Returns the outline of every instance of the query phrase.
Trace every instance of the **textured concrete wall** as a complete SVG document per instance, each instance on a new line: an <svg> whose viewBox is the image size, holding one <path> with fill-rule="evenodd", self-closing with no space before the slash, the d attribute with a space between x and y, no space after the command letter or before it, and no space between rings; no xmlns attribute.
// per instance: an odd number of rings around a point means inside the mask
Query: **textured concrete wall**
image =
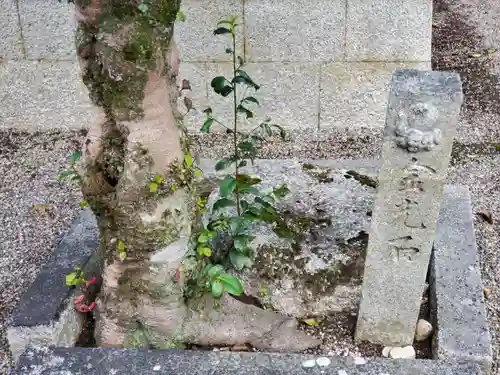
<svg viewBox="0 0 500 375"><path fill-rule="evenodd" d="M238 15L243 22L237 50L248 64L246 69L262 87L258 96L263 105L257 115L272 117L275 122L290 128L308 129L367 126L383 128L389 80L395 67L430 69L432 0L183 0L182 9L186 16L186 23L179 22L176 34L182 57L181 76L190 80L193 87L192 97L199 112L190 113L185 120L193 131L203 124L201 110L210 105L221 119L229 116L229 107L209 90L211 78L219 74L231 75L231 66L223 38L211 34L217 21L230 15ZM89 122L87 93L79 79L74 53L73 38L74 23L72 19L73 5L55 0L0 0L0 97L2 104L0 127L37 128L67 127L72 128L86 127Z"/></svg>

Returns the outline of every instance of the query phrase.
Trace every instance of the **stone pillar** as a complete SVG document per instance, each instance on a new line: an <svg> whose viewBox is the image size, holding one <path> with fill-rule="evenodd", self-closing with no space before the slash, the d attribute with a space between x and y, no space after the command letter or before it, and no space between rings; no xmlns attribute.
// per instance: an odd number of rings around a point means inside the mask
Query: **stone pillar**
<svg viewBox="0 0 500 375"><path fill-rule="evenodd" d="M456 73L421 71L410 69L398 69L393 75L387 113L382 155L383 163L379 172L377 194L374 207L365 267L361 301L355 337L357 341L367 341L388 346L403 346L412 344L432 248L449 160L462 100L461 79Z"/></svg>

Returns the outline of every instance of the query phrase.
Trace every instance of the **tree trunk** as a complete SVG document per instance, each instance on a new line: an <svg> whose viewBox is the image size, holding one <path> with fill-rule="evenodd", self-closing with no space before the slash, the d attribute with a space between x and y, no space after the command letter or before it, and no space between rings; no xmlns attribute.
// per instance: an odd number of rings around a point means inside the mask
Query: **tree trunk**
<svg viewBox="0 0 500 375"><path fill-rule="evenodd" d="M178 53L172 39L174 25L181 0L76 0L76 13L78 24L76 44L83 80L87 87L96 113L85 144L80 168L83 194L98 219L101 232L101 250L104 259L101 290L97 300L95 336L98 346L113 347L167 347L186 342L208 345L228 345L250 343L255 347L270 350L298 350L317 345L317 341L296 330L298 322L273 312L263 310L228 297L222 299L220 308L215 308L210 296L200 301L201 309L188 308L183 297L187 249L195 214L194 200L187 186L191 176L182 165L187 150L185 134L176 105L178 97L177 77L179 65ZM150 191L150 183L161 175L162 181L157 191Z"/></svg>

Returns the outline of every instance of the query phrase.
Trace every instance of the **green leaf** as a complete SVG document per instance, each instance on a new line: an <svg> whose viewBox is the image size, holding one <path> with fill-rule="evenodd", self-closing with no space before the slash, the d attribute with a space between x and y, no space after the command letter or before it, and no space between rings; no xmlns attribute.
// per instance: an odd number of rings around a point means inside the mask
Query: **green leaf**
<svg viewBox="0 0 500 375"><path fill-rule="evenodd" d="M234 206L236 205L236 202L232 200L225 198L221 198L215 202L213 206L213 210L216 211L223 208Z"/></svg>
<svg viewBox="0 0 500 375"><path fill-rule="evenodd" d="M79 151L76 151L76 152L72 154L71 159L72 162L76 162L81 156L83 154Z"/></svg>
<svg viewBox="0 0 500 375"><path fill-rule="evenodd" d="M192 156L188 153L187 153L184 158L184 162L186 167L189 168L193 165L193 161Z"/></svg>
<svg viewBox="0 0 500 375"><path fill-rule="evenodd" d="M158 184L159 185L163 183L164 181L163 177L159 175L156 175L154 179L154 182Z"/></svg>
<svg viewBox="0 0 500 375"><path fill-rule="evenodd" d="M223 273L224 269L222 265L216 264L218 265L214 265L208 270L207 274L210 279L213 279Z"/></svg>
<svg viewBox="0 0 500 375"><path fill-rule="evenodd" d="M69 170L61 172L58 176L58 179L61 180L69 177L75 175L75 173L73 171Z"/></svg>
<svg viewBox="0 0 500 375"><path fill-rule="evenodd" d="M212 109L211 107L207 107L204 111L203 109L203 113L207 114L205 115L210 115L212 113Z"/></svg>
<svg viewBox="0 0 500 375"><path fill-rule="evenodd" d="M157 183L153 182L149 184L149 191L150 193L154 193L158 190L158 186L159 187Z"/></svg>
<svg viewBox="0 0 500 375"><path fill-rule="evenodd" d="M122 262L123 261L126 259L127 256L127 253L124 251L120 251L119 254L119 258Z"/></svg>
<svg viewBox="0 0 500 375"><path fill-rule="evenodd" d="M276 197L281 199L282 198L286 197L290 192L290 190L285 183L278 188L274 188L273 191L273 193Z"/></svg>
<svg viewBox="0 0 500 375"><path fill-rule="evenodd" d="M249 236L241 235L240 236L236 236L234 239L234 248L241 251L247 248L248 247L248 243L250 239L250 237Z"/></svg>
<svg viewBox="0 0 500 375"><path fill-rule="evenodd" d="M250 186L258 184L263 181L260 178L256 177L251 177L247 174L237 174L236 179L238 183L238 187L243 187Z"/></svg>
<svg viewBox="0 0 500 375"><path fill-rule="evenodd" d="M149 9L148 5L144 3L140 3L138 6L138 9L143 13L147 13L147 12ZM178 14L177 15L178 17Z"/></svg>
<svg viewBox="0 0 500 375"><path fill-rule="evenodd" d="M117 247L120 252L124 252L125 251L127 247L123 241L119 240L118 239L117 246Z"/></svg>
<svg viewBox="0 0 500 375"><path fill-rule="evenodd" d="M264 207L266 208L271 207L271 204L263 199L264 198L259 197L256 197L255 200L255 202L260 204Z"/></svg>
<svg viewBox="0 0 500 375"><path fill-rule="evenodd" d="M199 257L200 256L210 257L211 255L211 249L209 247L205 246L199 246L197 249Z"/></svg>
<svg viewBox="0 0 500 375"><path fill-rule="evenodd" d="M253 103L259 105L260 105L259 101L254 97L247 97L243 99L243 102L248 102Z"/></svg>
<svg viewBox="0 0 500 375"><path fill-rule="evenodd" d="M225 52L228 54L232 54L233 52L234 51L230 48L226 48Z"/></svg>
<svg viewBox="0 0 500 375"><path fill-rule="evenodd" d="M185 14L181 11L178 11L177 15L177 19L181 21L181 22L185 22L186 18Z"/></svg>
<svg viewBox="0 0 500 375"><path fill-rule="evenodd" d="M251 187L247 187L239 189L239 192L243 194L252 194L260 197L261 193L257 188L253 187L249 186Z"/></svg>
<svg viewBox="0 0 500 375"><path fill-rule="evenodd" d="M231 19L227 20L222 20L217 23L217 27L218 26L226 24L232 26L234 26L235 20L236 19Z"/></svg>
<svg viewBox="0 0 500 375"><path fill-rule="evenodd" d="M319 320L312 318L308 318L310 319L303 319L303 322L308 325L311 326L319 326L321 324L321 320Z"/></svg>
<svg viewBox="0 0 500 375"><path fill-rule="evenodd" d="M214 30L214 35L219 35L231 33L231 30L225 27L218 27L218 28Z"/></svg>
<svg viewBox="0 0 500 375"><path fill-rule="evenodd" d="M216 280L211 283L211 293L214 298L218 299L223 295L224 291L224 286L221 282Z"/></svg>
<svg viewBox="0 0 500 375"><path fill-rule="evenodd" d="M197 242L200 243L204 243L208 242L209 237L208 236L208 231L203 231L198 237Z"/></svg>
<svg viewBox="0 0 500 375"><path fill-rule="evenodd" d="M238 167L243 167L247 166L247 161L245 160L243 160L238 163Z"/></svg>
<svg viewBox="0 0 500 375"><path fill-rule="evenodd" d="M82 209L86 207L88 204L89 203L85 200L80 203L80 208L82 208Z"/></svg>
<svg viewBox="0 0 500 375"><path fill-rule="evenodd" d="M255 90L259 90L260 88L260 86L256 84L246 72L240 69L237 69L235 72L235 78L238 77L242 77L242 78L247 85L254 88Z"/></svg>
<svg viewBox="0 0 500 375"><path fill-rule="evenodd" d="M239 104L237 107L237 111L240 113L244 113L245 114L247 119L249 118L253 118L253 112L243 106L244 105Z"/></svg>
<svg viewBox="0 0 500 375"><path fill-rule="evenodd" d="M210 132L210 129L213 123L213 118L210 117L206 119L203 125L200 130L201 132L208 133Z"/></svg>
<svg viewBox="0 0 500 375"><path fill-rule="evenodd" d="M221 76L216 76L211 82L211 86L216 93L221 95L225 97L229 95L232 91L233 87L229 85L227 84L230 83L225 77Z"/></svg>
<svg viewBox="0 0 500 375"><path fill-rule="evenodd" d="M215 166L215 170L218 171L225 169L235 162L236 161L234 156L230 157L227 157L222 159L217 162Z"/></svg>
<svg viewBox="0 0 500 375"><path fill-rule="evenodd" d="M285 129L278 125L275 124L271 125L271 128L275 128L278 129L280 136L282 140L286 140L286 134L287 136Z"/></svg>
<svg viewBox="0 0 500 375"><path fill-rule="evenodd" d="M230 195L234 190L236 186L236 180L233 176L229 175L224 178L224 179L220 184L220 193L221 197L226 197Z"/></svg>
<svg viewBox="0 0 500 375"><path fill-rule="evenodd" d="M71 272L65 276L65 284L68 286L72 286L77 285L78 276L77 276L76 272Z"/></svg>
<svg viewBox="0 0 500 375"><path fill-rule="evenodd" d="M248 204L249 205L247 201L243 200L240 200L240 206L242 211L244 211L248 208Z"/></svg>
<svg viewBox="0 0 500 375"><path fill-rule="evenodd" d="M221 273L217 278L217 279L224 287L227 292L232 295L236 296L240 296L243 292L244 291L241 283L237 278L232 275L224 273Z"/></svg>
<svg viewBox="0 0 500 375"><path fill-rule="evenodd" d="M253 261L247 256L233 249L232 249L229 254L230 260L234 268L239 271L246 267L249 268L253 265Z"/></svg>

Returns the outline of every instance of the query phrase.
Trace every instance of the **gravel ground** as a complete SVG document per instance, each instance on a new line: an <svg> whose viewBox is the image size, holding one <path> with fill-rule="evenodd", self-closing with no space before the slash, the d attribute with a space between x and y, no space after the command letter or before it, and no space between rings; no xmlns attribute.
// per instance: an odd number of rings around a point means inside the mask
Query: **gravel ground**
<svg viewBox="0 0 500 375"><path fill-rule="evenodd" d="M500 142L500 93L499 88L500 54L476 58L468 55L489 48L500 48L500 32L497 25L500 18L500 3L496 0L434 0L433 69L454 70L461 74L464 84L465 101L449 176L449 182L468 185L472 193L474 209L476 213L475 226L480 253L483 281L491 293L487 299L487 306L494 346L495 361L493 375L500 375L498 360L500 355L500 186L500 152L497 147ZM76 214L81 196L76 188L56 181L57 174L68 166L70 156L78 147L84 135L80 132L51 132L31 134L0 130L0 222L3 229L0 233L0 348L0 375L6 374L7 356L4 320L49 254ZM347 130L295 133L293 142L266 147L261 157L272 158L282 157L317 158L360 158L378 156L382 130L362 129L355 132ZM197 138L197 145L203 145L202 157L213 157L223 154L226 147L224 135L210 135ZM492 223L483 219L481 213L492 216Z"/></svg>
<svg viewBox="0 0 500 375"><path fill-rule="evenodd" d="M0 228L0 307L0 374L6 374L8 361L4 322L7 315L16 304L23 293L37 274L40 267L46 260L58 239L67 229L78 210L81 199L78 189L65 182L58 182L56 178L59 172L68 167L71 154L77 149L82 134L56 132L31 134L8 131L0 131Z"/></svg>

